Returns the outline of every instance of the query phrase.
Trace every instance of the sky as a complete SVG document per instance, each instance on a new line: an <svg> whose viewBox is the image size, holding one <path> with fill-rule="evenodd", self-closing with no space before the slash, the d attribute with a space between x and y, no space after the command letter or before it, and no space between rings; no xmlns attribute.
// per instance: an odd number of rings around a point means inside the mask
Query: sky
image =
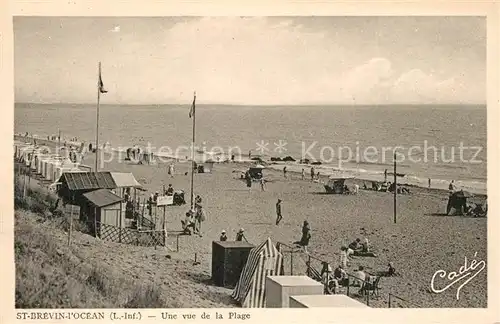
<svg viewBox="0 0 500 324"><path fill-rule="evenodd" d="M15 102L52 103L96 103L98 61L102 62L102 78L108 93L101 97L102 104L187 104L196 90L198 103L257 105L378 104L484 104L486 100L486 19L482 17L402 17L113 17L14 17Z"/></svg>

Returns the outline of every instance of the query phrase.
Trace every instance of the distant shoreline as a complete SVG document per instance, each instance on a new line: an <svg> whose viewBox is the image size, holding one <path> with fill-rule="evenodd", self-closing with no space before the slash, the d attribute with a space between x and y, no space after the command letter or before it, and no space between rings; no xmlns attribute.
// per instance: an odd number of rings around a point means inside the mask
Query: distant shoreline
<svg viewBox="0 0 500 324"><path fill-rule="evenodd" d="M264 166L268 169L273 170L273 172L280 173L285 166L288 168L287 172L296 175L300 175L302 167L305 171L305 179L310 179L310 170L313 166L316 172L320 172L321 179L325 181L331 176L351 176L355 179L353 181L362 187L363 183L368 182L368 187L371 187L371 182L384 182L384 172L361 173L354 175L352 170L335 170L327 165L321 165L301 164L297 162L277 162L263 161ZM441 192L448 191L448 181L437 179L433 179L430 187L416 183L411 183L407 177L402 177L398 176L397 179L399 185ZM227 160L218 162L214 161L217 164L234 164L243 167L248 167L260 163L259 161L239 157L241 158L234 161ZM482 190L479 188L473 188L463 187L463 189L480 196L487 196L487 190ZM190 162L190 158L184 158L173 156L160 156L153 154L154 157L177 161ZM39 144L51 146L57 146L57 141L48 140L40 137L36 138ZM61 138L61 143L65 143L74 147L79 147L82 142L72 142L65 138ZM26 137L20 134L15 134L13 139L17 140L34 139L30 136ZM387 168L388 175L387 180L392 183L393 179L392 168ZM113 147L108 150L117 152L118 150ZM460 179L455 183L461 188L460 183Z"/></svg>
<svg viewBox="0 0 500 324"><path fill-rule="evenodd" d="M347 103L343 104L336 103L310 104L246 104L214 103L203 103L201 102L196 104L199 106L236 107L274 108L283 107L298 107L307 108L322 107L320 108L329 107L334 108L351 106L357 108L382 108L386 107L391 108L449 108L460 107L476 109L487 109L487 103L471 103L465 104L461 103L437 104L407 104L403 103L393 104L351 104ZM100 106L113 106L136 107L142 107L147 106L152 107L156 106L167 107L171 106L178 107L190 107L191 104L188 99L187 101L178 103L139 103L135 104L119 103L101 103ZM96 102L86 103L45 103L23 102L15 102L15 105L22 106L34 105L41 106L81 106L96 105Z"/></svg>

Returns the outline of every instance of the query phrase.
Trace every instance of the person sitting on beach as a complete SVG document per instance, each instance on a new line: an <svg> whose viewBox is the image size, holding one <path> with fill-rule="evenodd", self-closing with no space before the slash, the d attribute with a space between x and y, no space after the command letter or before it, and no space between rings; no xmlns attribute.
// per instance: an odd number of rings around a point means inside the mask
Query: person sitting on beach
<svg viewBox="0 0 500 324"><path fill-rule="evenodd" d="M339 265L334 271L333 276L336 281L341 285L347 285L348 283L348 278L347 273L344 269L344 267L343 265Z"/></svg>
<svg viewBox="0 0 500 324"><path fill-rule="evenodd" d="M165 194L167 195L165 196L173 196L174 192L174 187L173 189L172 184L169 184Z"/></svg>
<svg viewBox="0 0 500 324"><path fill-rule="evenodd" d="M184 234L189 235L191 235L194 230L195 225L194 223L193 216L194 212L191 210L189 210L186 214L185 220L181 220L182 227Z"/></svg>
<svg viewBox="0 0 500 324"><path fill-rule="evenodd" d="M357 239L349 244L348 247L355 252L357 251L361 251L362 249L361 241L358 237Z"/></svg>
<svg viewBox="0 0 500 324"><path fill-rule="evenodd" d="M326 262L322 262L321 278L321 280L324 286L324 293L327 294L335 294L337 290L339 285L338 281L334 278L332 276L332 271L333 273L331 266Z"/></svg>
<svg viewBox="0 0 500 324"><path fill-rule="evenodd" d="M388 265L387 276L395 276L396 274L396 270L393 266L391 262L389 262Z"/></svg>
<svg viewBox="0 0 500 324"><path fill-rule="evenodd" d="M222 230L221 235L219 239L221 241L227 241L227 237L226 232L225 230Z"/></svg>
<svg viewBox="0 0 500 324"><path fill-rule="evenodd" d="M364 282L367 278L367 276L365 272L364 273L364 268L363 266L359 266L358 271L355 272L354 277L356 278L353 285L356 286L362 287Z"/></svg>
<svg viewBox="0 0 500 324"><path fill-rule="evenodd" d="M244 234L244 230L243 228L239 228L241 229L237 232L236 237L236 239L234 240L239 241L243 241L243 238L247 243L248 241L245 236Z"/></svg>
<svg viewBox="0 0 500 324"><path fill-rule="evenodd" d="M354 255L368 257L377 257L377 256L371 249L370 242L369 244L368 238L365 238L363 243L361 245L361 251L357 251Z"/></svg>

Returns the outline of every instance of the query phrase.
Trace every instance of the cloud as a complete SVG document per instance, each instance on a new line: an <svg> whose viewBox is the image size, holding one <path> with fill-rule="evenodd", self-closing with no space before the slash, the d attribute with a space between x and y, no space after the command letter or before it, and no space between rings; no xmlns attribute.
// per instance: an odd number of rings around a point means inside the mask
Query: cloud
<svg viewBox="0 0 500 324"><path fill-rule="evenodd" d="M314 28L303 19L298 23L293 18L239 17L204 17L166 22L161 19L122 20L103 36L102 30L109 29L109 22L88 21L82 26L78 19L65 24L65 32L52 33L55 45L49 46L45 39L34 46L31 38L21 39L26 45L16 41L16 95L43 97L44 100L69 100L79 102L91 102L95 95L95 73L97 61L102 61L104 82L109 91L104 100L109 103L188 103L193 92L197 90L199 103L262 104L374 104L431 102L436 103L476 101L485 98L482 83L470 80L481 80L481 74L471 76L472 71L479 70L464 64L447 66L449 60L441 60L432 52L426 53L426 66L422 66L422 60L411 58L404 39L396 39L398 46L381 49L367 42L357 26L343 29L341 25L331 27L329 22ZM81 31L82 40L73 38L70 28ZM439 76L429 73L433 70L440 71ZM446 57L446 51L438 57Z"/></svg>

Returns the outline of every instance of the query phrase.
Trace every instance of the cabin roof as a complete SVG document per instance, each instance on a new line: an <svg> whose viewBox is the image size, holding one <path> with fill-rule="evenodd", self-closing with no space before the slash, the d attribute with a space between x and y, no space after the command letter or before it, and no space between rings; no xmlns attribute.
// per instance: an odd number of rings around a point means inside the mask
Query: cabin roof
<svg viewBox="0 0 500 324"><path fill-rule="evenodd" d="M107 206L123 201L124 199L111 192L109 189L99 189L83 194L84 198L93 205L97 207L103 207Z"/></svg>
<svg viewBox="0 0 500 324"><path fill-rule="evenodd" d="M104 189L113 189L117 188L116 184L113 179L110 172L65 172L62 176L61 182L66 183L69 190L81 190Z"/></svg>

